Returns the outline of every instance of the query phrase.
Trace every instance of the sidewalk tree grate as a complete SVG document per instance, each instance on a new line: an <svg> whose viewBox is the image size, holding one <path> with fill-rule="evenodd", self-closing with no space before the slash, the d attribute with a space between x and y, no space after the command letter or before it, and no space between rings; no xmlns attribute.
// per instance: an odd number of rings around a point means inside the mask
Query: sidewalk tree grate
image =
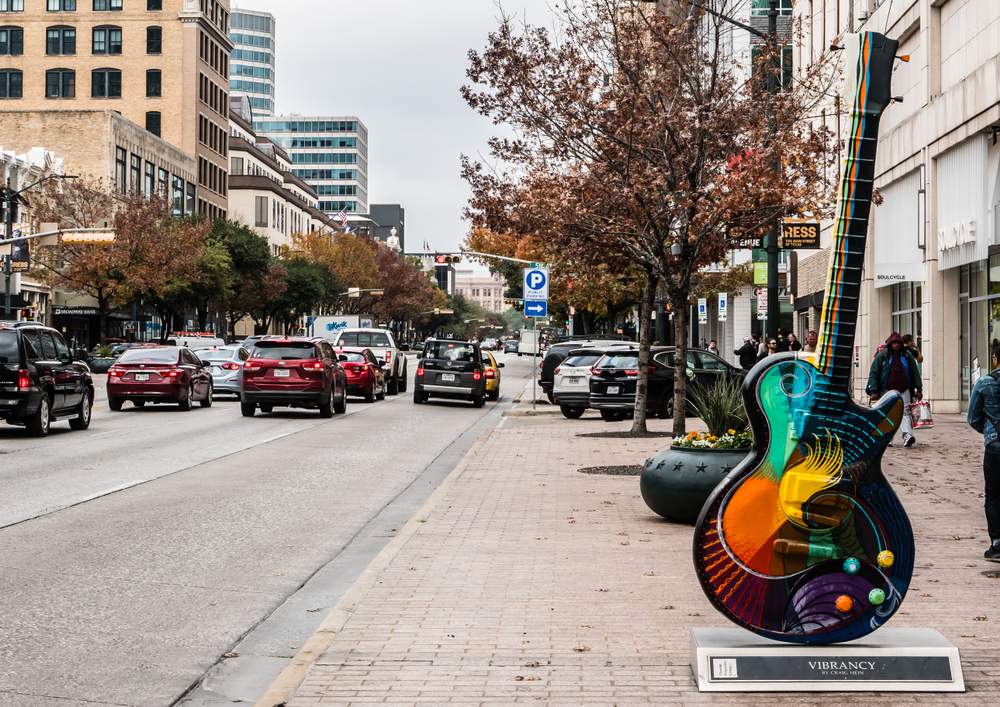
<svg viewBox="0 0 1000 707"><path fill-rule="evenodd" d="M640 476L642 469L642 465L628 465L624 466L606 466L586 467L578 470L580 473L602 475L631 476Z"/></svg>

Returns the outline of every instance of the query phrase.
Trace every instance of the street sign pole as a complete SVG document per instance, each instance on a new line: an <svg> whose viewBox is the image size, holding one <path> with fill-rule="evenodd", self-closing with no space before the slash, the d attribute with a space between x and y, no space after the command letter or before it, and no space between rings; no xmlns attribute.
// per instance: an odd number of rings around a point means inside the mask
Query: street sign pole
<svg viewBox="0 0 1000 707"><path fill-rule="evenodd" d="M7 240L11 239L13 234L13 205L16 195L10 187L9 182L4 190L5 212L5 226L4 239ZM11 309L11 291L12 261L13 251L4 256L5 300L5 315L10 315ZM12 246L14 241L10 241Z"/></svg>
<svg viewBox="0 0 1000 707"><path fill-rule="evenodd" d="M535 410L536 406L536 377L537 373L535 365L535 360L538 355L537 318L532 318L532 327L534 343L534 347L532 361L532 409Z"/></svg>

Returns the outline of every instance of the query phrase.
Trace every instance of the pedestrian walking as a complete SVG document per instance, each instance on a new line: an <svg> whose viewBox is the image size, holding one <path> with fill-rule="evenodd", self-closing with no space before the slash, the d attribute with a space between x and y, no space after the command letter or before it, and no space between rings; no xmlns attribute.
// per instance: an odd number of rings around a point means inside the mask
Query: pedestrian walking
<svg viewBox="0 0 1000 707"><path fill-rule="evenodd" d="M699 348L703 350L707 349L709 347L708 346L705 339L703 338L702 338L698 347Z"/></svg>
<svg viewBox="0 0 1000 707"><path fill-rule="evenodd" d="M1000 563L1000 436L997 431L1000 426L1000 369L1000 346L994 349L992 362L994 371L978 380L970 396L967 417L968 424L978 432L983 434L985 448L983 462L985 493L984 505L990 544L984 554L984 559Z"/></svg>
<svg viewBox="0 0 1000 707"><path fill-rule="evenodd" d="M733 352L738 358L740 365L743 370L750 370L756 364L758 355L757 346L751 336L745 336L743 340L743 346Z"/></svg>
<svg viewBox="0 0 1000 707"><path fill-rule="evenodd" d="M798 340L795 334L790 332L787 336L788 350L796 352L802 350L802 344Z"/></svg>
<svg viewBox="0 0 1000 707"><path fill-rule="evenodd" d="M818 340L818 334L814 331L809 331L807 334L805 343L802 350L806 353L815 353Z"/></svg>
<svg viewBox="0 0 1000 707"><path fill-rule="evenodd" d="M718 356L722 356L718 348L715 340L712 340L706 350Z"/></svg>
<svg viewBox="0 0 1000 707"><path fill-rule="evenodd" d="M777 338L771 337L767 339L765 350L758 355L757 362L759 362L770 356L777 354Z"/></svg>
<svg viewBox="0 0 1000 707"><path fill-rule="evenodd" d="M915 442L909 406L914 400L922 400L922 382L916 362L911 353L904 347L902 337L895 331L887 339L885 348L880 350L873 359L866 391L875 402L887 391L898 391L903 397L904 409L901 427L903 447L912 447Z"/></svg>
<svg viewBox="0 0 1000 707"><path fill-rule="evenodd" d="M789 343L787 337L787 332L779 328L778 332L778 336L776 339L776 352L785 352L789 351Z"/></svg>
<svg viewBox="0 0 1000 707"><path fill-rule="evenodd" d="M915 343L912 334L906 334L902 336L903 344L914 357L917 363L922 364L924 359L921 352Z"/></svg>

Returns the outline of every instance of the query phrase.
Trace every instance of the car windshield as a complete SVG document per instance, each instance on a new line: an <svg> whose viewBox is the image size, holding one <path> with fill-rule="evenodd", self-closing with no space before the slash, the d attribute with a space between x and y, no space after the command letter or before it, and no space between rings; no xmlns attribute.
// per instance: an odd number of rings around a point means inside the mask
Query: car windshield
<svg viewBox="0 0 1000 707"><path fill-rule="evenodd" d="M198 350L198 356L203 360L228 360L232 358L234 354L234 351L229 349L207 349L205 350Z"/></svg>
<svg viewBox="0 0 1000 707"><path fill-rule="evenodd" d="M474 361L474 346L462 343L443 342L434 342L428 345L426 354L426 358L469 362Z"/></svg>
<svg viewBox="0 0 1000 707"><path fill-rule="evenodd" d="M338 342L338 346L360 346L389 347L391 346L388 335L383 332L344 332L341 336Z"/></svg>
<svg viewBox="0 0 1000 707"><path fill-rule="evenodd" d="M315 346L310 342L269 342L259 341L254 347L251 357L272 360L298 360L316 358Z"/></svg>
<svg viewBox="0 0 1000 707"><path fill-rule="evenodd" d="M598 361L602 357L599 355L583 355L571 356L564 361L561 365L568 367L584 367L591 366Z"/></svg>
<svg viewBox="0 0 1000 707"><path fill-rule="evenodd" d="M19 362L19 357L17 340L17 336L15 331L6 330L8 331L0 331L0 362L11 362L15 363Z"/></svg>
<svg viewBox="0 0 1000 707"><path fill-rule="evenodd" d="M638 366L638 358L636 355L622 354L610 354L600 361L598 367L602 368L621 369L636 369Z"/></svg>
<svg viewBox="0 0 1000 707"><path fill-rule="evenodd" d="M178 362L178 353L176 349L157 349L136 348L127 350L118 360L118 363L132 363L173 364Z"/></svg>
<svg viewBox="0 0 1000 707"><path fill-rule="evenodd" d="M365 362L366 360L365 356L360 353L351 353L350 352L341 354L342 360L348 362Z"/></svg>

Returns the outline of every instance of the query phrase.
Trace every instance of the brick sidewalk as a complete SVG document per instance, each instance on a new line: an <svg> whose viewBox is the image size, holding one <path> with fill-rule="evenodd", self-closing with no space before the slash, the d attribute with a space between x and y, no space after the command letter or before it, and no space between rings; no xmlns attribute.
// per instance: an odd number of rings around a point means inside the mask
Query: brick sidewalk
<svg viewBox="0 0 1000 707"><path fill-rule="evenodd" d="M575 433L627 428L628 423L572 421L511 420L494 432L446 496L394 560L292 698L288 707L382 703L395 705L502 704L603 705L693 703L826 705L844 697L816 694L699 694L689 667L688 627L731 625L708 604L697 582L691 559L692 527L669 524L648 511L638 493L638 478L578 474L578 467L640 463L668 443L667 439L632 440L579 438ZM884 469L900 493L916 531L918 567L913 587L892 626L934 627L961 648L968 693L956 695L863 693L845 698L856 704L1000 704L1000 581L982 574L999 566L981 560L986 541L982 502L981 441L958 416L941 416L934 431L919 431L917 448L888 450ZM650 427L664 429L666 424L655 420Z"/></svg>

